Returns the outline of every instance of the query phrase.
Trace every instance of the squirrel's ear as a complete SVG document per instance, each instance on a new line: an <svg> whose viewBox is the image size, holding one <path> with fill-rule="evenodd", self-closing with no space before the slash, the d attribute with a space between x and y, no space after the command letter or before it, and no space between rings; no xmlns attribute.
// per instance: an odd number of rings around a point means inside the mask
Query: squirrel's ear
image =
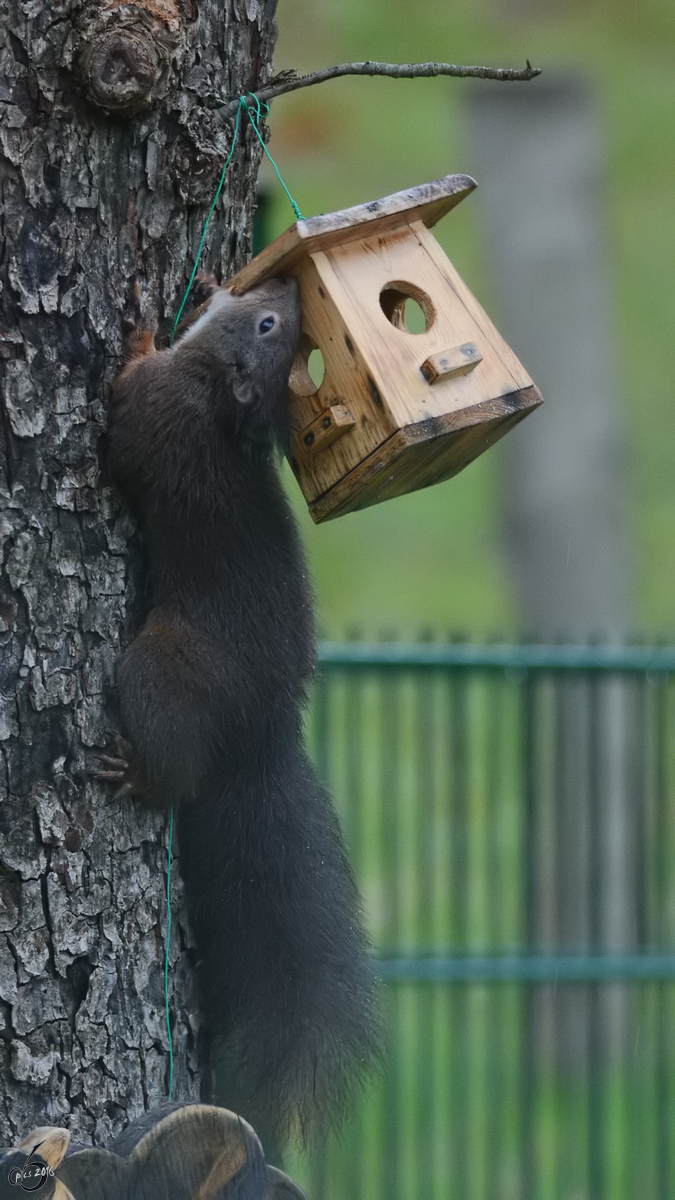
<svg viewBox="0 0 675 1200"><path fill-rule="evenodd" d="M253 381L248 373L240 366L236 364L233 374L232 387L235 400L243 406L250 406L256 398L257 392Z"/></svg>

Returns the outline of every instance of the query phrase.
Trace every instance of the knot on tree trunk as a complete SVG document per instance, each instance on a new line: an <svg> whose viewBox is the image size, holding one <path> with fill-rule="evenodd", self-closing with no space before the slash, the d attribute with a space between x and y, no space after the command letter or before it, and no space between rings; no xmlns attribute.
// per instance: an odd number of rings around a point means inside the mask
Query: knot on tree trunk
<svg viewBox="0 0 675 1200"><path fill-rule="evenodd" d="M173 0L147 0L147 3L110 9L98 14L82 31L82 47L80 55L80 69L89 99L98 107L107 112L129 117L155 106L167 91L171 75L171 65L175 65L184 35L184 29L180 14Z"/></svg>
<svg viewBox="0 0 675 1200"><path fill-rule="evenodd" d="M98 38L91 48L88 78L89 97L102 108L113 112L131 113L150 103L153 91L158 80L160 66L156 50L150 39L131 30L120 30L107 33Z"/></svg>

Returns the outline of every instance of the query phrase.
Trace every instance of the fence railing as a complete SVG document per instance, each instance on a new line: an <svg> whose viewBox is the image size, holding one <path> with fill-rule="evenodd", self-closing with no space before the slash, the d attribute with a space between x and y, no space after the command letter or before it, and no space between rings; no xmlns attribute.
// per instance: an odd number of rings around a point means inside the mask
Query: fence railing
<svg viewBox="0 0 675 1200"><path fill-rule="evenodd" d="M355 1111L342 1138L298 1167L312 1200L645 1200L671 1197L675 1178L675 648L646 646L484 645L322 643L321 665L308 726L313 753L336 798L365 902L383 987L386 1046L383 1073Z"/></svg>

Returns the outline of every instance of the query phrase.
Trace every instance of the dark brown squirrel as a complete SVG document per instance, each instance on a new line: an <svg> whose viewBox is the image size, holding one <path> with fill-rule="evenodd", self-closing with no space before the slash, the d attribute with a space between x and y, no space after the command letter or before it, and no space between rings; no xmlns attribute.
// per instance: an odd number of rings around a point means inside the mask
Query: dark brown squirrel
<svg viewBox="0 0 675 1200"><path fill-rule="evenodd" d="M289 437L288 376L300 337L300 307L296 281L276 279L240 296L202 280L203 311L171 349L155 352L153 331L138 329L132 337L126 364L113 385L108 440L108 468L139 522L148 564L148 617L118 664L120 721L127 748L105 774L138 799L164 808L176 805L179 861L196 948L199 991L206 1028L212 1097L249 1120L273 1154L292 1135L322 1131L343 1108L353 1083L372 1063L377 1051L373 982L356 890L330 797L317 778L302 741L302 713L316 657L312 599L300 538L278 472L278 449Z"/></svg>

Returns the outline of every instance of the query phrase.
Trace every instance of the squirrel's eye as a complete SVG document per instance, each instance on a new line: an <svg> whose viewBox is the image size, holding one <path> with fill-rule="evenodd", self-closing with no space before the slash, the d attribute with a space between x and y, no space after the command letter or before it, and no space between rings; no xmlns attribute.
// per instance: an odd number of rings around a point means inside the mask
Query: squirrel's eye
<svg viewBox="0 0 675 1200"><path fill-rule="evenodd" d="M258 332L263 334L268 332L273 329L276 323L274 316L265 316L260 322L258 328Z"/></svg>

